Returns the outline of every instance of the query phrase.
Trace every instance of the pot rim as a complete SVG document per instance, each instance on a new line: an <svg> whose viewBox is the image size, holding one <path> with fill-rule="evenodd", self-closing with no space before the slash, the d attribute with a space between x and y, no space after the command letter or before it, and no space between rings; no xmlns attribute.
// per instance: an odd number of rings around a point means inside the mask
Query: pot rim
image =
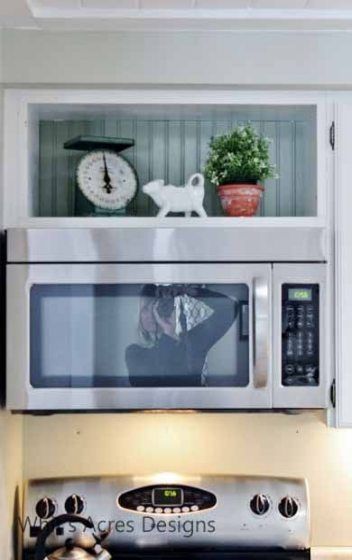
<svg viewBox="0 0 352 560"><path fill-rule="evenodd" d="M254 188L252 189L257 190L263 191L265 190L263 185L259 184L248 183L242 182L244 183L230 183L218 185L217 188L219 190L225 190L229 187L232 191L234 189L246 187L247 188Z"/></svg>

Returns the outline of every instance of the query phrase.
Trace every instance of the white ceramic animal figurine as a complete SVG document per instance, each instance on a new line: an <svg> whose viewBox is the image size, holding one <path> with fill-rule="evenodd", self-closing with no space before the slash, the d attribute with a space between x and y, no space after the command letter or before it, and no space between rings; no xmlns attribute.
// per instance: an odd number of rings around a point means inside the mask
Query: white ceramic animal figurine
<svg viewBox="0 0 352 560"><path fill-rule="evenodd" d="M164 180L154 180L144 185L142 189L145 194L149 195L160 209L157 215L159 217L165 217L170 212L184 212L186 217L191 216L192 210L202 217L206 217L207 215L203 207L204 191L204 176L200 173L194 173L189 179L184 187L178 187L171 185L165 185Z"/></svg>

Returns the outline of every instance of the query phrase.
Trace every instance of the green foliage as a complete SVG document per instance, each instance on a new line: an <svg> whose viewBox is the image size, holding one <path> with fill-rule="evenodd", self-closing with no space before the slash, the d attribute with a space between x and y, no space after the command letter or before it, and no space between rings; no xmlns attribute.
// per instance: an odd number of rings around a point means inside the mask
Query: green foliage
<svg viewBox="0 0 352 560"><path fill-rule="evenodd" d="M258 134L252 126L249 124L244 126L238 126L229 133L224 135L213 138L210 143L210 151L205 168L205 175L214 185L220 185L241 182L253 182L262 181L267 178L277 178L276 170L276 166L270 163L269 150L270 140Z"/></svg>

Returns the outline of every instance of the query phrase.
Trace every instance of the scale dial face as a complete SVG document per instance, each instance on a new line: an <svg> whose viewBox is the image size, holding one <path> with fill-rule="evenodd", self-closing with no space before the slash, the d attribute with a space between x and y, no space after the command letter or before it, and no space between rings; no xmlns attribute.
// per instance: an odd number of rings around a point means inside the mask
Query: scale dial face
<svg viewBox="0 0 352 560"><path fill-rule="evenodd" d="M94 150L82 157L77 168L77 180L79 188L88 200L93 203L96 207L112 211L122 209L129 203L136 193L137 187L137 179L136 174L132 166L122 157L113 151L103 150Z"/></svg>

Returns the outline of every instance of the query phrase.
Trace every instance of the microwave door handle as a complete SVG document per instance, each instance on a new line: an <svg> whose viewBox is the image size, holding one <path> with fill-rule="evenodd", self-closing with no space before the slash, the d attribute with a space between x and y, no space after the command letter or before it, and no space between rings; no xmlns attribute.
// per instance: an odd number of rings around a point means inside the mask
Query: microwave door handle
<svg viewBox="0 0 352 560"><path fill-rule="evenodd" d="M262 388L267 386L268 380L268 353L269 349L268 345L269 335L269 296L268 283L265 278L253 278L253 297L252 301L253 309L252 317L253 315L253 341L252 345L253 355L253 384L255 388Z"/></svg>

